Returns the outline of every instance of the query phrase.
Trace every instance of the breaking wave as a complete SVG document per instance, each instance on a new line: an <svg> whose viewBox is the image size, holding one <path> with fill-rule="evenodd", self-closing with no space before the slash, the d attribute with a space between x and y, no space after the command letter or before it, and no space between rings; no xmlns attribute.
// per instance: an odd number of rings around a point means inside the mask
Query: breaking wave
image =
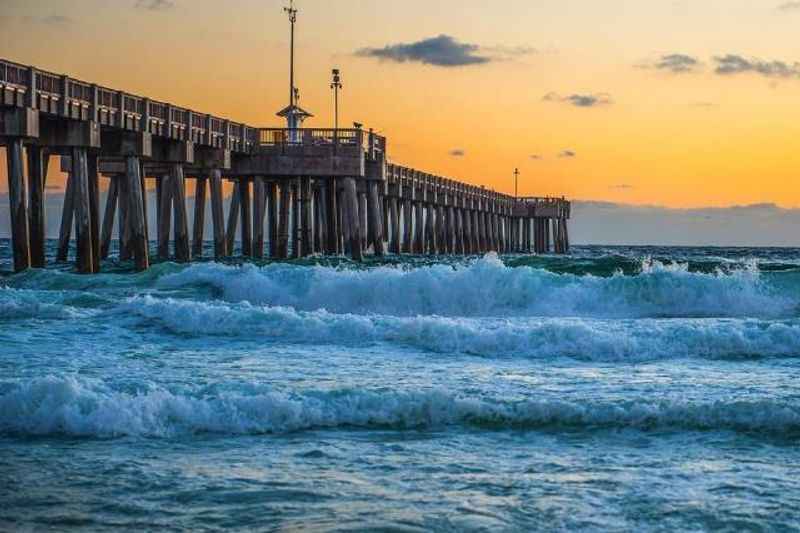
<svg viewBox="0 0 800 533"><path fill-rule="evenodd" d="M71 377L49 377L5 386L0 398L0 433L16 435L63 435L106 438L120 436L160 437L200 433L241 434L273 434L325 428L360 428L423 429L454 425L491 429L636 429L644 431L661 430L723 430L764 433L780 437L800 433L800 411L797 406L770 400L728 400L705 403L670 400L599 401L537 400L509 401L485 397L473 398L438 390L426 391L358 391L354 390L283 392L250 386L250 390L212 393L167 390L150 384L137 391L115 390L102 383Z"/></svg>
<svg viewBox="0 0 800 533"><path fill-rule="evenodd" d="M656 317L782 317L796 315L800 294L777 289L767 282L754 264L729 272L691 272L685 264L643 261L640 274L604 276L561 274L525 266L513 268L505 265L496 255L490 254L471 263L456 265L432 265L408 269L392 266L363 269L276 264L259 267L253 265L227 266L211 263L191 266L180 272L166 275L158 280L159 289L169 289L208 286L226 301L289 307L302 311L325 310L333 313L374 314L397 316L430 315L480 317L524 316L633 318Z"/></svg>
<svg viewBox="0 0 800 533"><path fill-rule="evenodd" d="M431 316L399 317L376 315L337 314L326 311L298 311L289 307L258 306L249 303L201 302L145 296L129 300L116 311L128 319L165 328L172 333L191 336L237 336L292 343L354 345L385 342L441 353L464 353L485 356L521 356L546 359L561 357L605 361L637 361L684 357L721 359L747 357L785 357L800 356L800 320L770 321L754 319L659 319L617 320L576 318L488 318Z"/></svg>

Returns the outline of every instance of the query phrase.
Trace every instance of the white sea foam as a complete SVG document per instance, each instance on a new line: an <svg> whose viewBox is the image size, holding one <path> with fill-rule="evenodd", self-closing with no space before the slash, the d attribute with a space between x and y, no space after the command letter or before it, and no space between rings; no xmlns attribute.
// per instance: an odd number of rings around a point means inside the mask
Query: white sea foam
<svg viewBox="0 0 800 533"><path fill-rule="evenodd" d="M0 399L0 433L31 435L61 434L92 437L135 436L166 436L206 432L229 434L281 433L321 428L430 428L453 425L493 428L574 428L581 429L614 428L698 430L728 430L786 435L800 432L800 411L797 406L769 400L725 401L697 403L674 400L653 401L640 399L625 402L532 400L510 401L492 398L472 398L439 390L425 391L358 391L354 390L283 392L266 389L244 392L228 392L211 395L190 391L172 391L149 384L137 392L115 390L104 383L80 378L51 376L4 386Z"/></svg>
<svg viewBox="0 0 800 533"><path fill-rule="evenodd" d="M0 287L0 320L41 319L63 319L75 317L80 314L76 308L61 303L59 294L53 295L31 290Z"/></svg>
<svg viewBox="0 0 800 533"><path fill-rule="evenodd" d="M493 253L468 265L456 266L440 264L409 269L389 266L366 269L344 269L277 264L260 267L249 265L237 267L209 263L191 266L180 272L162 277L159 281L160 288L175 288L209 284L227 301L290 307L305 311L324 309L335 313L374 314L401 316L431 315L450 316L577 316L618 318L633 317L776 317L794 314L798 301L769 287L754 266L730 273L691 273L685 265L644 262L641 273L635 276L615 275L611 277L581 276L554 273L529 267L508 267Z"/></svg>
<svg viewBox="0 0 800 533"><path fill-rule="evenodd" d="M295 343L359 345L386 342L441 353L459 352L485 356L519 356L548 359L562 357L607 361L636 361L671 358L730 358L746 356L773 357L800 356L800 320L769 321L756 319L634 319L620 320L581 318L493 318L424 316L406 317L375 315L338 314L327 311L298 311L290 307L257 306L249 303L202 302L145 296L129 299L116 311L130 320L161 326L175 333L193 336L234 336Z"/></svg>

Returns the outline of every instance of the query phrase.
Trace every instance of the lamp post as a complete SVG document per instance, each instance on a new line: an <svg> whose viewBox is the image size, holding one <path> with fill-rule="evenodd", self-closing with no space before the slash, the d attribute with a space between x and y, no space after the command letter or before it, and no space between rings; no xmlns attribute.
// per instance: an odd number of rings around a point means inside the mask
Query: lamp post
<svg viewBox="0 0 800 533"><path fill-rule="evenodd" d="M287 14L289 18L291 26L290 35L290 73L289 96L289 106L293 106L295 103L295 97L296 95L294 81L294 35L295 25L297 18L297 10L293 4L293 0L290 0L290 6L283 9Z"/></svg>
<svg viewBox="0 0 800 533"><path fill-rule="evenodd" d="M343 87L341 83L340 73L340 69L333 69L332 72L333 79L330 86L334 93L334 130L338 132L338 113L339 107L338 94L339 90Z"/></svg>
<svg viewBox="0 0 800 533"><path fill-rule="evenodd" d="M514 172L515 180L515 193L514 195L516 200L518 197L518 182L519 172L518 168L515 168Z"/></svg>

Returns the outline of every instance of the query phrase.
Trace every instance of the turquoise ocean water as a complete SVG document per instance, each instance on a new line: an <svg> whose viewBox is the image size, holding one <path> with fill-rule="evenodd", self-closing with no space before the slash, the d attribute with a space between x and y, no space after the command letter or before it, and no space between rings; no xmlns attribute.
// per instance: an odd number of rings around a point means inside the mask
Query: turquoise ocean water
<svg viewBox="0 0 800 533"><path fill-rule="evenodd" d="M550 531L800 530L800 249L577 247L571 257L487 256L466 258L394 258L357 265L343 259L312 259L295 262L160 264L140 275L112 262L100 276L78 276L67 266L0 276L0 530L218 530ZM10 270L10 243L0 240L0 269Z"/></svg>

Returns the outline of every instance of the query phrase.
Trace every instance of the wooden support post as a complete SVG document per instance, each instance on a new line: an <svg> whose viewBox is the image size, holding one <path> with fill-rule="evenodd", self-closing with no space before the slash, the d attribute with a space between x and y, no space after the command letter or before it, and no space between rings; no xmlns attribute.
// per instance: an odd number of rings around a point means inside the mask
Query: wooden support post
<svg viewBox="0 0 800 533"><path fill-rule="evenodd" d="M464 244L464 223L463 210L459 207L454 210L455 226L456 235L455 238L455 254L461 255L465 255Z"/></svg>
<svg viewBox="0 0 800 533"><path fill-rule="evenodd" d="M277 182L272 182L267 185L268 204L269 250L269 254L272 259L278 257L278 233L279 191Z"/></svg>
<svg viewBox="0 0 800 533"><path fill-rule="evenodd" d="M122 175L119 182L118 213L118 231L119 237L118 244L120 261L126 261L131 258L130 237L130 229L128 221L128 213L130 201L129 199L128 182L124 175Z"/></svg>
<svg viewBox="0 0 800 533"><path fill-rule="evenodd" d="M169 260L169 249L170 234L172 223L172 204L173 194L172 175L165 175L157 179L160 190L159 210L158 237L158 257L162 260ZM120 209L122 209L122 200L120 203Z"/></svg>
<svg viewBox="0 0 800 533"><path fill-rule="evenodd" d="M96 154L89 154L87 159L88 179L89 206L90 220L90 235L92 250L92 268L95 273L100 272L101 251L99 226L100 222L99 215L100 206L99 179L99 156Z"/></svg>
<svg viewBox="0 0 800 533"><path fill-rule="evenodd" d="M288 259L289 249L289 228L291 205L291 190L290 186L286 181L280 184L280 197L278 234L277 257L281 259Z"/></svg>
<svg viewBox="0 0 800 533"><path fill-rule="evenodd" d="M149 254L150 236L148 214L148 197L146 184L145 163L140 159L140 171L141 193L143 212L145 241L148 252L148 263L149 261Z"/></svg>
<svg viewBox="0 0 800 533"><path fill-rule="evenodd" d="M400 226L400 220L397 197L389 197L391 235L389 247L390 253L395 254L400 254L400 241L401 237Z"/></svg>
<svg viewBox="0 0 800 533"><path fill-rule="evenodd" d="M76 253L76 267L79 273L84 274L94 273L93 264L92 238L91 231L91 217L89 201L87 148L77 147L72 149L72 171L71 176L75 179L74 199L75 205Z"/></svg>
<svg viewBox="0 0 800 533"><path fill-rule="evenodd" d="M292 184L292 199L293 197L291 218L292 222L292 245L291 254L293 258L300 258L302 245L301 240L302 235L301 230L301 202L302 204L301 194L300 179L295 179Z"/></svg>
<svg viewBox="0 0 800 533"><path fill-rule="evenodd" d="M345 238L349 244L351 256L354 261L362 261L362 255L359 216L358 215L358 202L355 178L348 177L342 179L343 193L343 204L342 215Z"/></svg>
<svg viewBox="0 0 800 533"><path fill-rule="evenodd" d="M228 254L226 247L224 219L222 178L220 169L212 169L209 181L211 200L211 207L213 228L214 240L214 248L215 260L220 260Z"/></svg>
<svg viewBox="0 0 800 533"><path fill-rule="evenodd" d="M463 228L463 252L466 256L472 253L471 218L470 211L466 207L460 210L461 214Z"/></svg>
<svg viewBox="0 0 800 533"><path fill-rule="evenodd" d="M427 240L426 247L426 252L433 255L437 253L436 232L436 206L432 203L428 203L426 211L426 231L425 231Z"/></svg>
<svg viewBox="0 0 800 533"><path fill-rule="evenodd" d="M159 229L161 226L161 215L162 193L162 180L160 177L156 177L155 181L156 201L155 205L156 227L156 232L157 246L161 243L158 241L159 235Z"/></svg>
<svg viewBox="0 0 800 533"><path fill-rule="evenodd" d="M7 141L7 160L12 242L15 273L28 269L31 265L29 226L27 203L28 190L23 162L23 144L21 138L12 138Z"/></svg>
<svg viewBox="0 0 800 533"><path fill-rule="evenodd" d="M362 250L366 250L368 246L367 231L368 218L367 213L367 194L358 192L359 223L361 230L361 246Z"/></svg>
<svg viewBox="0 0 800 533"><path fill-rule="evenodd" d="M250 178L244 177L239 178L240 188L239 186L240 204L241 232L241 243L242 255L245 257L252 257L252 207L250 189Z"/></svg>
<svg viewBox="0 0 800 533"><path fill-rule="evenodd" d="M100 252L101 259L108 259L113 230L118 198L118 178L112 175L110 182L105 210L103 220L101 239Z"/></svg>
<svg viewBox="0 0 800 533"><path fill-rule="evenodd" d="M128 197L128 224L130 228L130 246L137 271L143 271L149 268L149 253L145 225L145 217L144 200L142 194L141 164L138 157L130 156L126 158L126 173Z"/></svg>
<svg viewBox="0 0 800 533"><path fill-rule="evenodd" d="M233 256L235 251L235 240L239 218L240 204L239 182L237 180L234 185L230 203L228 217L226 233L226 252L228 256Z"/></svg>
<svg viewBox="0 0 800 533"><path fill-rule="evenodd" d="M203 176L196 178L196 188L194 202L193 231L192 250L192 257L199 258L203 256L204 235L206 204L207 178Z"/></svg>
<svg viewBox="0 0 800 533"><path fill-rule="evenodd" d="M37 145L31 145L27 147L28 165L29 206L29 233L31 266L35 268L44 268L46 264L45 250L46 242L45 186L49 157L45 150Z"/></svg>
<svg viewBox="0 0 800 533"><path fill-rule="evenodd" d="M564 243L565 253L569 254L570 252L570 243L568 226L568 222L566 218L563 219Z"/></svg>
<svg viewBox="0 0 800 533"><path fill-rule="evenodd" d="M300 179L301 210L300 208L301 230L301 254L304 258L313 254L313 242L312 225L313 221L312 214L312 198L311 179L307 177Z"/></svg>
<svg viewBox="0 0 800 533"><path fill-rule="evenodd" d="M402 253L412 253L413 233L413 216L412 211L413 207L410 199L405 198L402 200L403 220L403 226Z"/></svg>
<svg viewBox="0 0 800 533"><path fill-rule="evenodd" d="M263 259L264 255L264 225L266 209L266 187L263 177L255 177L253 180L253 233L252 256L256 259Z"/></svg>
<svg viewBox="0 0 800 533"><path fill-rule="evenodd" d="M185 196L185 179L183 165L179 163L174 163L171 168L171 181L173 192L174 235L175 259L178 263L187 263L191 261L191 253L188 232L188 220Z"/></svg>
<svg viewBox="0 0 800 533"><path fill-rule="evenodd" d="M326 252L330 255L336 255L340 254L341 230L339 223L338 210L337 178L329 178L324 190L325 194L325 203L326 223L327 237Z"/></svg>
<svg viewBox="0 0 800 533"><path fill-rule="evenodd" d="M368 222L368 241L372 244L375 256L380 257L384 255L383 245L383 236L384 230L382 226L382 218L380 210L381 203L379 196L379 183L375 181L367 181L368 191L367 200Z"/></svg>
<svg viewBox="0 0 800 533"><path fill-rule="evenodd" d="M423 255L425 247L425 230L424 209L424 205L422 201L417 201L414 206L415 208L415 234L413 246L414 253Z"/></svg>
<svg viewBox="0 0 800 533"><path fill-rule="evenodd" d="M316 180L314 190L314 254L320 254L324 253L327 240L325 236L325 203L323 200L324 195L322 191L324 187L319 180Z"/></svg>

